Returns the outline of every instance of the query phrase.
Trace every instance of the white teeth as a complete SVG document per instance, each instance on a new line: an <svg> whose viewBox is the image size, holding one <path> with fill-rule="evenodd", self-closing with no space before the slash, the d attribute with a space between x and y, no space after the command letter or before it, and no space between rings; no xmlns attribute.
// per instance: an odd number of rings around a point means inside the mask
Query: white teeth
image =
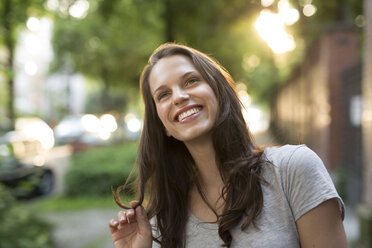
<svg viewBox="0 0 372 248"><path fill-rule="evenodd" d="M197 113L201 110L198 108L193 108L189 110L182 113L178 116L178 121L181 121L186 118L192 115L193 114Z"/></svg>

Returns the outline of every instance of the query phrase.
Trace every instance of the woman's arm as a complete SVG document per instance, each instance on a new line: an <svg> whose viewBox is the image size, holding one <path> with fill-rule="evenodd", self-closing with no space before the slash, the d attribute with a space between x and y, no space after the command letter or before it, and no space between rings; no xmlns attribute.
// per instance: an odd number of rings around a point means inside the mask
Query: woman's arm
<svg viewBox="0 0 372 248"><path fill-rule="evenodd" d="M347 248L348 245L340 212L338 203L336 198L333 198L322 203L299 218L296 222L297 227L300 239L301 247L306 248L310 247L313 248Z"/></svg>

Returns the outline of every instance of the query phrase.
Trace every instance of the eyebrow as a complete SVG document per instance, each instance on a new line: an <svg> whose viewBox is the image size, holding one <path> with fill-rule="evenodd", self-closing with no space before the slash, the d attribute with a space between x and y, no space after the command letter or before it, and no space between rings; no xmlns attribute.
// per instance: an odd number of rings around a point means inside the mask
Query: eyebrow
<svg viewBox="0 0 372 248"><path fill-rule="evenodd" d="M187 72L181 76L181 79L183 79L190 75L191 74L196 73L200 74L199 73L198 71L190 71L188 72ZM154 96L156 92L161 90L167 86L162 85L158 87L158 88L154 90L153 95Z"/></svg>

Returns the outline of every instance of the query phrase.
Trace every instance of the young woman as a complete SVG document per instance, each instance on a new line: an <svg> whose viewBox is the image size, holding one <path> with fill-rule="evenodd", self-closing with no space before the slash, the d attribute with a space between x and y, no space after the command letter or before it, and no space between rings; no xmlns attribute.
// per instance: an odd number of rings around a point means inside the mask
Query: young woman
<svg viewBox="0 0 372 248"><path fill-rule="evenodd" d="M137 157L138 175L138 201L132 202L129 207L122 204L119 199L119 189L115 195L116 202L127 211L118 212L118 220L112 219L109 224L115 248L134 247L138 248L161 247L326 247L348 247L342 221L344 214L344 206L322 162L317 155L304 145L296 146L287 145L279 148L261 148L255 145L242 115L242 107L234 89L234 82L228 73L216 62L206 55L192 48L175 44L165 44L155 50L141 76L140 85L145 107L144 124ZM141 205L146 197L146 209Z"/></svg>

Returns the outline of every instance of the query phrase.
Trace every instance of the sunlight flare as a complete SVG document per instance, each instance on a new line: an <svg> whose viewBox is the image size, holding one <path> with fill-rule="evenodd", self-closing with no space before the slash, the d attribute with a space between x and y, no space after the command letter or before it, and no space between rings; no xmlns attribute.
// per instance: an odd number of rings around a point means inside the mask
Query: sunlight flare
<svg viewBox="0 0 372 248"><path fill-rule="evenodd" d="M263 39L270 47L274 53L279 54L294 50L296 46L294 39L292 35L286 32L285 23L283 19L280 14L276 14L266 10L262 10L258 18L255 23L255 27L258 33Z"/></svg>

